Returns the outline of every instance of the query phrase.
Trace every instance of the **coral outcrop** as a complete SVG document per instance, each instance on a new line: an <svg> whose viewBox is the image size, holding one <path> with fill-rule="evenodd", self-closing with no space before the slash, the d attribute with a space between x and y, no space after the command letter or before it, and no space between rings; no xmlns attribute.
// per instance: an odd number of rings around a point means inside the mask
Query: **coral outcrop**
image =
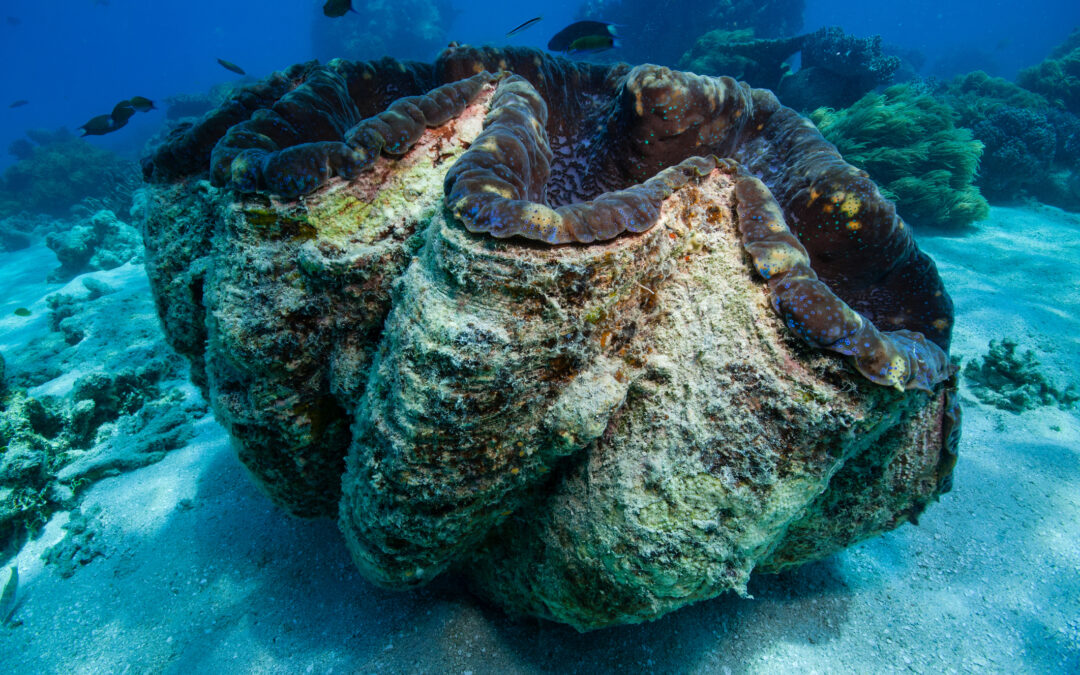
<svg viewBox="0 0 1080 675"><path fill-rule="evenodd" d="M980 190L992 203L1013 203L1028 198L1075 211L1080 209L1080 117L1051 103L1044 96L1027 90L1011 82L979 71L956 77L933 92L957 113L957 125L969 128L984 147L976 181Z"/></svg>
<svg viewBox="0 0 1080 675"><path fill-rule="evenodd" d="M646 67L582 65L528 50L454 47L432 65L337 61L304 73L276 101L216 135L196 124L145 160L145 174L155 182L141 208L148 268L163 326L234 439L240 457L272 500L300 516L336 515L355 561L369 578L387 587L412 587L454 568L507 610L563 621L583 630L655 618L690 602L744 589L751 570L775 570L812 560L911 520L949 487L959 433L959 412L948 355L953 309L934 266L866 174L849 165L809 122L765 92L734 81ZM180 155L209 158L198 170L174 161Z"/></svg>
<svg viewBox="0 0 1080 675"><path fill-rule="evenodd" d="M825 27L805 37L801 55L801 68L796 72L785 76L777 88L777 94L788 105L798 110L811 110L821 107L845 108L879 85L889 84L902 63L899 57L882 53L882 36L858 37L845 34L839 27Z"/></svg>
<svg viewBox="0 0 1080 675"><path fill-rule="evenodd" d="M786 105L800 111L808 111L821 107L841 108L849 106L862 96L878 86L890 83L902 62L898 56L883 54L881 36L861 38L845 34L839 27L826 27L811 33L788 38L756 39L752 30L731 31L713 30L701 36L679 61L681 68L704 74L727 75L755 86L775 90ZM800 68L795 72L790 71L787 61L797 53L801 53Z"/></svg>
<svg viewBox="0 0 1080 675"><path fill-rule="evenodd" d="M804 48L808 35L785 38L765 39L755 38L752 30L745 29L739 31L717 30L710 31L700 36L689 50L683 54L678 63L680 69L707 75L725 75L760 88L776 89L783 77L790 72L786 62Z"/></svg>
<svg viewBox="0 0 1080 675"><path fill-rule="evenodd" d="M113 269L137 257L141 251L138 232L129 225L118 219L112 211L102 210L77 223L67 230L49 233L46 237L46 244L56 255L62 265L50 274L50 281L65 281L87 271Z"/></svg>
<svg viewBox="0 0 1080 675"><path fill-rule="evenodd" d="M131 196L138 182L137 166L108 151L100 149L64 130L51 131L38 129L26 132L33 143L19 161L7 168L0 180L0 216L10 215L25 211L48 214L54 216L67 216L71 207L87 200L97 207L123 212L130 206Z"/></svg>
<svg viewBox="0 0 1080 675"><path fill-rule="evenodd" d="M582 19L604 20L618 24L622 43L616 58L634 62L645 62L674 66L686 50L704 33L715 30L726 31L750 30L758 38L779 38L795 35L803 25L804 0L761 0L754 2L743 0L685 0L679 3L677 9L644 0L584 0L577 11L577 16Z"/></svg>
<svg viewBox="0 0 1080 675"><path fill-rule="evenodd" d="M1058 103L1074 114L1080 115L1080 27L1073 29L1069 36L1049 54L1048 58L1039 64L1021 71L1017 79L1019 85L1034 92L1042 94L1050 100Z"/></svg>

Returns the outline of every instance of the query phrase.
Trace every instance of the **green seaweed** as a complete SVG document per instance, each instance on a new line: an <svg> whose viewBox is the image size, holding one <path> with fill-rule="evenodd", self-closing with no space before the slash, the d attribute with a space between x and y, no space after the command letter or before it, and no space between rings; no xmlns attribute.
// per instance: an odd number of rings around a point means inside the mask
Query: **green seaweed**
<svg viewBox="0 0 1080 675"><path fill-rule="evenodd" d="M886 196L895 201L900 215L913 224L933 226L946 229L958 229L989 217L989 205L973 183L983 148L969 129L955 126L953 109L920 90L919 86L904 84L890 87L881 93L869 93L847 109L840 110L818 109L810 115L826 138L835 145L847 161L867 171L879 185Z"/></svg>

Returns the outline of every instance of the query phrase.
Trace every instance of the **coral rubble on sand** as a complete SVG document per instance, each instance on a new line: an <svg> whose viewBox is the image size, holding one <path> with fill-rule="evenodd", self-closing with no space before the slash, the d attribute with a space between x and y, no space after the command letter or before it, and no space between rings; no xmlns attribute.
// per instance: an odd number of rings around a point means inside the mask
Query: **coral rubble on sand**
<svg viewBox="0 0 1080 675"><path fill-rule="evenodd" d="M300 516L337 515L354 560L369 578L388 587L412 587L456 566L483 592L510 611L546 617L584 629L653 619L690 602L744 589L751 570L773 571L812 560L914 519L949 486L960 426L955 381L947 356L953 308L934 266L866 174L848 165L811 125L762 89L660 68L577 64L529 50L453 47L432 64L340 61L274 76L252 89L276 100L226 124L212 112L143 161L150 188L141 217L149 276L168 339L184 355L248 468L274 501Z"/></svg>
<svg viewBox="0 0 1080 675"><path fill-rule="evenodd" d="M981 363L969 361L962 372L971 385L973 393L983 403L1014 412L1022 412L1042 406L1056 405L1064 409L1072 408L1080 398L1080 392L1075 384L1070 384L1062 390L1054 386L1039 369L1040 363L1032 350L1017 354L1018 342L1007 338L1000 341L991 340L988 352L982 359Z"/></svg>
<svg viewBox="0 0 1080 675"><path fill-rule="evenodd" d="M97 279L85 276L80 284L49 297L48 333L25 344L5 350L4 386L0 392L0 561L5 561L57 511L75 508L83 491L102 478L158 461L167 451L182 446L192 435L191 419L201 414L201 399L189 396L180 378L184 376L183 362L161 340L145 284L119 290Z"/></svg>

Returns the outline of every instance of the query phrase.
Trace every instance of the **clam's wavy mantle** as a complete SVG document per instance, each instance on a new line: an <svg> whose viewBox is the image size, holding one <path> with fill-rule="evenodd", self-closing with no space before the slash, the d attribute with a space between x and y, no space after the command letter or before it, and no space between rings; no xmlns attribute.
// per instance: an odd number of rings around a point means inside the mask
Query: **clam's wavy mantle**
<svg viewBox="0 0 1080 675"><path fill-rule="evenodd" d="M646 66L599 66L556 59L532 50L451 47L433 64L382 61L303 64L266 79L194 124L179 129L143 163L150 184L142 223L149 270L162 322L233 438L241 459L273 500L298 516L336 515L355 561L371 580L389 587L412 587L454 568L507 610L562 621L583 630L655 618L682 605L730 590L743 593L751 570L773 571L812 560L909 521L949 487L959 438L960 416L948 351L953 309L933 264L867 175L849 166L809 123L765 92L737 82Z"/></svg>

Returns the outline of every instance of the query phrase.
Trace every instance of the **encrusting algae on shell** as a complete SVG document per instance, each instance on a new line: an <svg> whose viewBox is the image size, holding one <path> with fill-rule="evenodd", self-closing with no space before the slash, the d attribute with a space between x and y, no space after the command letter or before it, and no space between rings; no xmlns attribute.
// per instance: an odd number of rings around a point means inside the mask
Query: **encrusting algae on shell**
<svg viewBox="0 0 1080 675"><path fill-rule="evenodd" d="M573 63L529 50L452 47L432 65L334 61L324 67L297 67L292 90L273 77L252 88L265 106L213 113L157 150L143 165L154 187L144 221L149 270L165 328L235 440L241 458L272 500L300 516L336 515L354 559L367 578L390 588L415 587L452 568L508 611L552 618L583 630L653 619L688 603L744 588L752 570L772 571L816 559L913 519L949 485L959 431L959 409L947 353L953 309L934 267L866 175L849 166L810 124L764 92L726 78L706 78L656 67ZM277 213L278 223L303 222L303 237L268 222Z"/></svg>

